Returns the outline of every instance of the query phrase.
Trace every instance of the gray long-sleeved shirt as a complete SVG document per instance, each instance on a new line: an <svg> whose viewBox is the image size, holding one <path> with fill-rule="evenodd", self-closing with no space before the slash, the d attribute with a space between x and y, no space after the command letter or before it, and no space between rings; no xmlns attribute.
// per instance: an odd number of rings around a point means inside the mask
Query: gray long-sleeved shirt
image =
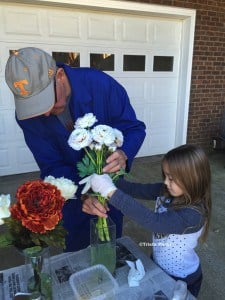
<svg viewBox="0 0 225 300"><path fill-rule="evenodd" d="M147 184L133 183L120 179L116 184L118 189L109 200L109 203L118 209L122 211L122 213L144 227L154 232L168 234L174 233L176 234L191 233L200 230L204 223L204 219L200 210L192 206L175 210L168 204L167 211L162 213L156 212L146 207L132 197L148 200L156 200L162 193L163 183Z"/></svg>
<svg viewBox="0 0 225 300"><path fill-rule="evenodd" d="M202 232L204 223L204 218L200 208L192 206L180 208L175 210L171 205L173 199L165 199L165 197L161 196L162 183L150 184L146 184L132 183L121 180L117 183L118 188L109 201L110 204L121 210L123 214L129 217L147 229L151 230L153 234L152 244L153 248L153 259L161 268L169 274L181 278L185 278L192 273L197 278L199 275L199 258L194 249ZM144 206L133 198L133 197L151 200L156 200L155 211L152 210Z"/></svg>

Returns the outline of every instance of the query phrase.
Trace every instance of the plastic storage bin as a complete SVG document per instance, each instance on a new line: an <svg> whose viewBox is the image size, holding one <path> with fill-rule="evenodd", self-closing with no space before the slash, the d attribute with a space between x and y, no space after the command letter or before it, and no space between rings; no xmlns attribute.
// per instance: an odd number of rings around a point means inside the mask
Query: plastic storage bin
<svg viewBox="0 0 225 300"><path fill-rule="evenodd" d="M99 264L80 271L71 275L69 279L69 282L73 290L75 297L75 299L80 300L93 299L91 300L115 299L116 290L118 289L118 284L106 267Z"/></svg>

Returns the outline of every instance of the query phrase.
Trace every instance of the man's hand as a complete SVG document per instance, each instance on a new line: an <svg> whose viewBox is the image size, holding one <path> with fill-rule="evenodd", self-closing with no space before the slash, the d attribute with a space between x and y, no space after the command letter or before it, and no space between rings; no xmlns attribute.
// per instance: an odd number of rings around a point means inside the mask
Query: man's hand
<svg viewBox="0 0 225 300"><path fill-rule="evenodd" d="M125 153L121 150L117 150L114 152L107 158L106 163L107 163L105 167L103 168L103 172L106 173L113 173L118 171L122 168L125 169L126 167L126 163L127 157Z"/></svg>
<svg viewBox="0 0 225 300"><path fill-rule="evenodd" d="M107 217L107 213L109 210L109 209L106 203L105 208L96 198L92 197L88 197L83 201L82 210L84 212L93 215L97 215L97 216L106 218Z"/></svg>

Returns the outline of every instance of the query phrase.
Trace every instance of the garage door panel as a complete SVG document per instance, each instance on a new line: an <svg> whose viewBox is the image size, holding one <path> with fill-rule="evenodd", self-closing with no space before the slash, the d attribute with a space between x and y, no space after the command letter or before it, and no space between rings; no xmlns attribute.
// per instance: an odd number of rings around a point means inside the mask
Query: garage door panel
<svg viewBox="0 0 225 300"><path fill-rule="evenodd" d="M81 39L81 15L79 14L73 15L75 14L70 14L67 12L62 13L50 12L48 15L49 33L49 37L52 38L57 38L61 37L63 39L70 38Z"/></svg>
<svg viewBox="0 0 225 300"><path fill-rule="evenodd" d="M146 106L145 105L143 110L143 104L141 101L138 103L136 102L132 104L136 114L137 118L143 121L146 125L146 137L144 142L145 146L140 149L137 155L139 157L145 156L152 155L151 142L150 136L150 132L151 128L149 120L149 107Z"/></svg>
<svg viewBox="0 0 225 300"><path fill-rule="evenodd" d="M141 147L141 148L137 154L137 157L143 157L151 155L154 155L155 154L153 144L152 146L152 141L149 131L146 131L145 146L146 147ZM157 154L159 154L158 152Z"/></svg>
<svg viewBox="0 0 225 300"><path fill-rule="evenodd" d="M35 162L32 154L25 144L22 144L8 143L7 147L4 147L0 146L0 176L25 172L37 171L39 169ZM21 169L22 166L22 171Z"/></svg>
<svg viewBox="0 0 225 300"><path fill-rule="evenodd" d="M159 154L163 154L167 152L174 147L175 137L175 135L173 131L165 129L161 130L159 129L155 129L154 131L153 127L150 132L150 139L151 151L151 155Z"/></svg>
<svg viewBox="0 0 225 300"><path fill-rule="evenodd" d="M173 105L175 104L164 104L160 105L151 105L149 111L150 109L150 128L158 129L162 130L166 130L168 134L168 130L172 132L176 131L175 130L176 122L176 106Z"/></svg>
<svg viewBox="0 0 225 300"><path fill-rule="evenodd" d="M9 109L7 110L14 109L15 107L14 100L13 96L8 87L4 79L2 78L0 78L0 109Z"/></svg>
<svg viewBox="0 0 225 300"><path fill-rule="evenodd" d="M31 152L26 146L22 144L17 147L16 156L16 160L18 164L22 164L21 163L26 167L24 168L29 168L29 166L32 166L34 158L32 153Z"/></svg>
<svg viewBox="0 0 225 300"><path fill-rule="evenodd" d="M177 103L177 88L178 82L177 78L152 78L148 79L138 78L135 79L135 84L133 78L117 78L120 82L126 88L128 95L131 95L131 100L132 104L140 101L144 104L147 103L162 104L171 102L172 103Z"/></svg>
<svg viewBox="0 0 225 300"><path fill-rule="evenodd" d="M0 142L1 140L0 147L0 176L19 173L24 172L28 172L38 170L38 168L34 160L32 153L26 145L24 139L22 131L18 125L15 120L15 114L14 110L0 110Z"/></svg>
<svg viewBox="0 0 225 300"><path fill-rule="evenodd" d="M144 121L145 117L145 110L143 110L143 106L140 102L139 104L137 103L133 105L133 107L135 110L135 112L138 118L139 119Z"/></svg>
<svg viewBox="0 0 225 300"><path fill-rule="evenodd" d="M175 21L169 20L171 21L159 20L158 22L150 21L151 23L149 32L150 34L149 39L152 43L154 45L158 45L163 44L163 45L167 44L168 48L170 46L178 46L179 48L181 36L181 30L182 22Z"/></svg>
<svg viewBox="0 0 225 300"><path fill-rule="evenodd" d="M5 171L9 168L10 164L10 154L8 150L8 147L1 146L0 149L0 172L2 172L2 174L0 173L2 175L6 175Z"/></svg>
<svg viewBox="0 0 225 300"><path fill-rule="evenodd" d="M151 78L149 81L149 93L150 97L149 98L150 102L157 103L165 103L172 102L176 103L177 101L177 91L178 79L176 78Z"/></svg>
<svg viewBox="0 0 225 300"><path fill-rule="evenodd" d="M140 19L133 20L135 19L124 19L122 22L122 40L124 41L138 43L143 42L147 43L148 41L148 22L143 20L144 19L138 20Z"/></svg>
<svg viewBox="0 0 225 300"><path fill-rule="evenodd" d="M91 15L91 14L87 16L88 20L88 26L87 39L104 40L108 40L115 41L116 39L116 22L115 18L107 16L101 15Z"/></svg>
<svg viewBox="0 0 225 300"><path fill-rule="evenodd" d="M146 92L145 93L147 82L142 78L136 78L135 81L135 85L134 83L134 79L130 78L117 78L118 81L125 87L128 94L132 103L133 104L142 102L145 100L145 96Z"/></svg>
<svg viewBox="0 0 225 300"><path fill-rule="evenodd" d="M11 34L16 36L17 37L23 35L21 36L27 35L30 37L30 35L42 36L41 25L41 18L40 11L38 10L31 9L27 8L24 12L24 9L19 7L17 8L10 7L3 10L4 22L4 30L5 34Z"/></svg>
<svg viewBox="0 0 225 300"><path fill-rule="evenodd" d="M9 143L0 145L0 176L11 174L13 174L17 172L19 173L18 170L19 170L18 166L16 162L16 148L14 143L13 145L9 142Z"/></svg>
<svg viewBox="0 0 225 300"><path fill-rule="evenodd" d="M14 140L15 133L16 133L14 129L14 123L12 122L12 118L13 120L14 116L12 116L12 111L8 111L6 110L2 111L1 109L0 114L0 127L1 125L0 132L0 139L3 143L4 140L6 143L6 145L8 141L13 138Z"/></svg>
<svg viewBox="0 0 225 300"><path fill-rule="evenodd" d="M166 153L169 149L173 148L175 139L176 114L175 109L174 111L173 105L152 105L148 103L143 106L135 104L134 107L138 117L145 122L146 126L146 137L144 142L145 146L140 149L138 156L145 156Z"/></svg>
<svg viewBox="0 0 225 300"><path fill-rule="evenodd" d="M0 140L2 141L9 142L14 141L15 143L23 139L23 133L22 131L15 120L15 114L14 110L1 110L0 113L0 127L1 125L0 134Z"/></svg>
<svg viewBox="0 0 225 300"><path fill-rule="evenodd" d="M0 44L0 73L3 73L3 55L4 51L2 50L3 48L1 44L1 41ZM2 83L2 80L1 81Z"/></svg>
<svg viewBox="0 0 225 300"><path fill-rule="evenodd" d="M3 115L4 114L0 113L0 140L3 141L5 140L3 138L5 137L7 130L6 123L3 117Z"/></svg>

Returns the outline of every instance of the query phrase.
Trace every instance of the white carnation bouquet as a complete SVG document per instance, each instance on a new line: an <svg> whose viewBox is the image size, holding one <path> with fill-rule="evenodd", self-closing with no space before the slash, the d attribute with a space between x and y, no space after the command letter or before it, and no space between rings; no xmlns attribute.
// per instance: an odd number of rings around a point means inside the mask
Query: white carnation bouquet
<svg viewBox="0 0 225 300"><path fill-rule="evenodd" d="M81 162L77 162L78 173L81 178L92 175L94 173L99 174L103 174L102 170L106 164L106 160L108 156L114 152L117 148L123 146L123 136L122 132L115 128L105 125L99 125L93 126L97 121L96 117L91 113L87 113L82 117L77 119L74 126L74 129L69 138L68 143L74 150L78 151L82 149L86 152ZM108 231L103 228L107 228L106 219L99 217L97 225L98 227L99 236L102 241L109 240ZM121 168L121 170L115 173L109 174L114 182L122 175L126 174L125 170ZM106 199L99 194L96 194L97 197L101 204L106 205Z"/></svg>

